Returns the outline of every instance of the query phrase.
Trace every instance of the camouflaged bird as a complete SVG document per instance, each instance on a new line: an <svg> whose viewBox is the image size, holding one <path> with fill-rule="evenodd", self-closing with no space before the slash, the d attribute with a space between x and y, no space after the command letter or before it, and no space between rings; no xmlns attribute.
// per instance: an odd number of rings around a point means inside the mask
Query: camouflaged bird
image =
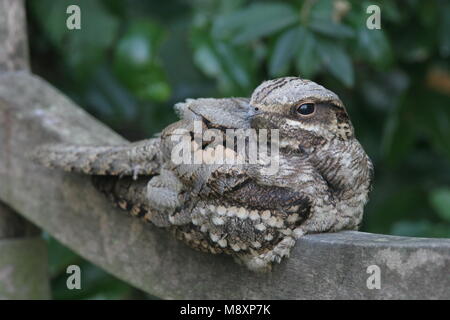
<svg viewBox="0 0 450 320"><path fill-rule="evenodd" d="M95 186L121 208L157 226L169 229L180 239L192 247L206 252L230 254L250 269L259 271L270 270L273 262L280 262L283 257L287 257L298 238L307 233L332 232L347 229L358 229L371 185L373 170L372 163L355 137L352 124L343 104L336 94L313 82L295 77L286 77L263 82L253 93L250 100L243 98L211 99L189 99L185 102L176 104L175 108L181 120L165 128L158 137L121 146L50 145L41 147L36 153L37 160L47 166L92 175ZM181 163L174 161L174 148L181 137L187 138L191 154L208 157L212 148L229 158L239 156L237 148L227 148L226 139L198 140L194 131L195 123L200 123L202 130L212 129L224 135L231 129L277 130L280 139L276 140L278 169L275 174L268 172L266 161L248 162L249 148L245 148L243 164Z"/></svg>

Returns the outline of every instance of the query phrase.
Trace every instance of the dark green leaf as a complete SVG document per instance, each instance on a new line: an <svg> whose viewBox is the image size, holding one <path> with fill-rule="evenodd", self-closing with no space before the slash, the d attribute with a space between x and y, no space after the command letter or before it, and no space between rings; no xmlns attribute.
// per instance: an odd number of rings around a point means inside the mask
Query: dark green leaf
<svg viewBox="0 0 450 320"><path fill-rule="evenodd" d="M318 53L323 63L333 76L334 76L339 80L345 85L349 87L353 86L354 82L354 74L352 62L350 58L343 48L337 44L323 40L318 42Z"/></svg>
<svg viewBox="0 0 450 320"><path fill-rule="evenodd" d="M303 27L299 26L290 29L282 33L278 38L275 44L275 47L269 63L269 72L271 76L279 76L286 72L291 61L294 56L298 50L304 38L306 32Z"/></svg>
<svg viewBox="0 0 450 320"><path fill-rule="evenodd" d="M292 7L286 4L278 3L257 3L238 11L222 16L215 20L212 31L213 36L220 38L232 38L233 43L238 44L242 44L274 33L300 20Z"/></svg>
<svg viewBox="0 0 450 320"><path fill-rule="evenodd" d="M336 23L329 19L327 20L315 20L311 21L308 25L309 28L318 33L334 38L349 38L354 36L354 31L349 27L345 25Z"/></svg>
<svg viewBox="0 0 450 320"><path fill-rule="evenodd" d="M390 45L385 35L383 30L370 30L366 28L360 28L357 33L357 47L359 54L361 58L367 61L373 62L377 66L383 67L390 64L392 60L392 54Z"/></svg>
<svg viewBox="0 0 450 320"><path fill-rule="evenodd" d="M217 79L222 89L230 94L248 94L254 84L253 80L254 70L254 65L251 52L244 48L236 48L222 41L210 37L208 33L201 29L199 29L194 32L193 42L194 50L194 59L196 64L206 74Z"/></svg>
<svg viewBox="0 0 450 320"><path fill-rule="evenodd" d="M317 54L317 43L314 34L309 31L305 29L302 37L300 46L297 53L296 64L297 69L301 77L306 78L312 78L321 67L321 61Z"/></svg>
<svg viewBox="0 0 450 320"><path fill-rule="evenodd" d="M432 205L436 212L440 215L442 219L447 220L445 221L450 222L450 188L440 188L442 189L437 189L432 191L430 195L430 201Z"/></svg>
<svg viewBox="0 0 450 320"><path fill-rule="evenodd" d="M302 10L302 12L304 12L308 13L307 19L310 20L329 20L332 18L333 8L333 0L323 0L319 1L303 1Z"/></svg>
<svg viewBox="0 0 450 320"><path fill-rule="evenodd" d="M86 97L87 107L91 112L93 111L97 116L101 116L108 124L119 123L133 119L136 115L137 110L136 101L130 92L121 84L108 67L102 67L92 76L92 83L87 90Z"/></svg>

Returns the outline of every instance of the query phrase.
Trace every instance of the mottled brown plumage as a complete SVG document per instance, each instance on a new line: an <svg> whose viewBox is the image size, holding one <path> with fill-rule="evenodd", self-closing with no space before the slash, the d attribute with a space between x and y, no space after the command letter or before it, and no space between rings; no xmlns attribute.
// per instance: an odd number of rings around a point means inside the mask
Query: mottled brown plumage
<svg viewBox="0 0 450 320"><path fill-rule="evenodd" d="M177 237L192 247L206 252L230 254L253 270L269 270L272 264L287 256L298 238L307 233L328 232L357 228L360 223L370 187L373 168L370 160L355 137L353 127L343 104L336 94L313 82L294 77L288 77L263 82L254 92L250 100L242 98L188 100L175 106L181 120L165 128L159 137L119 147L105 146L43 146L36 152L36 159L48 166L93 175L95 186L121 208L142 219L172 231ZM261 157L255 162L250 161L253 151L247 146L240 150L239 145L229 148L227 142L234 139L229 137L227 129L255 129L255 136L274 129L279 133L279 141L271 136L266 144L277 147L279 155L272 150L267 155L278 160L278 169L275 174L268 171L268 164ZM179 163L173 159L177 143L185 137L189 144L189 156L203 156L203 163ZM244 160L242 164L230 163L204 163L213 156L210 150L216 150L230 160L240 154ZM195 121L199 122L202 130L213 129L213 136L199 141Z"/></svg>

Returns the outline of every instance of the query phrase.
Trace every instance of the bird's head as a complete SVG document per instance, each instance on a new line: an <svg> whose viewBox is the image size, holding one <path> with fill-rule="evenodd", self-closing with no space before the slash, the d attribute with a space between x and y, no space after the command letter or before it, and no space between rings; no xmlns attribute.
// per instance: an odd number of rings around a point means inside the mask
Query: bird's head
<svg viewBox="0 0 450 320"><path fill-rule="evenodd" d="M309 147L315 144L337 138L341 140L348 140L353 138L354 130L343 103L336 94L314 82L294 77L285 77L264 82L254 90L250 102L251 112L250 117L251 127L257 129L278 129L282 140L291 145L295 150L298 146Z"/></svg>

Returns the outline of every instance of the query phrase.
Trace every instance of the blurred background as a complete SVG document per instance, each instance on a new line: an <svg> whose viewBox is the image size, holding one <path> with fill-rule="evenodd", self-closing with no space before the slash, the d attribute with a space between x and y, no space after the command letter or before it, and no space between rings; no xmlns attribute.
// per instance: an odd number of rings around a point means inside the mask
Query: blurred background
<svg viewBox="0 0 450 320"><path fill-rule="evenodd" d="M27 0L27 8L32 70L58 88L94 116L130 140L147 139L176 119L172 105L187 98L246 96L263 80L283 76L299 76L313 80L336 92L344 102L354 124L357 136L375 165L375 179L371 199L366 208L362 231L416 237L450 237L450 1L406 1L292 0L287 1L211 0L169 0L163 1L123 0ZM153 298L111 276L83 259L47 235L49 243L53 295L54 299L114 299ZM77 263L83 270L83 290L66 290L66 266ZM66 8L71 4L78 4L81 10L81 30L67 30L66 25ZM368 30L366 8L374 3L381 8L381 30Z"/></svg>

